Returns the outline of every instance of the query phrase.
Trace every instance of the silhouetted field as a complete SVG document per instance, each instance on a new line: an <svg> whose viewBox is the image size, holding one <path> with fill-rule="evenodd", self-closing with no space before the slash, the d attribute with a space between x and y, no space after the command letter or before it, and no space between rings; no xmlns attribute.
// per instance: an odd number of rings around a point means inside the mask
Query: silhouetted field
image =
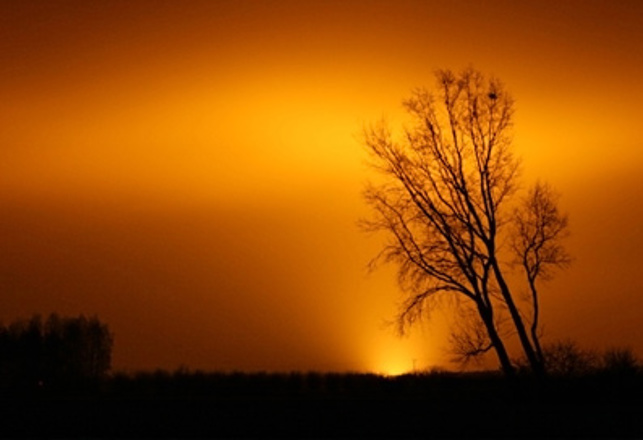
<svg viewBox="0 0 643 440"><path fill-rule="evenodd" d="M494 373L437 373L385 377L367 374L329 374L307 373L277 374L222 374L179 371L171 374L164 372L113 375L105 379L79 382L53 388L41 383L27 389L4 389L0 402L2 413L1 436L96 437L245 437L268 436L331 437L402 437L421 436L431 438L458 437L643 437L643 377L639 372L619 373L598 373L572 377L554 377L539 381L529 377L508 380Z"/></svg>

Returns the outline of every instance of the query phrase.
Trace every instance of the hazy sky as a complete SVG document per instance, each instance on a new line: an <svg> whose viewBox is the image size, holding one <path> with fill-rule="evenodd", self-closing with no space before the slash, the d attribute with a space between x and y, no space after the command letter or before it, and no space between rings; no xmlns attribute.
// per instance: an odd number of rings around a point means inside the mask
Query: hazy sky
<svg viewBox="0 0 643 440"><path fill-rule="evenodd" d="M235 370L352 370L397 371L447 364L445 316L399 340L385 322L393 318L400 298L392 268L367 276L366 264L377 251L381 239L361 233L355 223L368 212L359 194L370 174L358 138L363 125L385 116L394 124L402 118L401 102L415 86L432 86L434 69L474 67L503 81L516 99L515 148L523 160L524 181L549 180L562 194L561 205L570 216L574 266L547 286L543 300L546 340L570 337L587 346L626 345L643 355L643 279L643 199L641 105L643 101L643 3L638 1L241 1L23 1L0 1L0 319L6 322L35 313L96 314L116 333L114 364L119 369L190 367Z"/></svg>

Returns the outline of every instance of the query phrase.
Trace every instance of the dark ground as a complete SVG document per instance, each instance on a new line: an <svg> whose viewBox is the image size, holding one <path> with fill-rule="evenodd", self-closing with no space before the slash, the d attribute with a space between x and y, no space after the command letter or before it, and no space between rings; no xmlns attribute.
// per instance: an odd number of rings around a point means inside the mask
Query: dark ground
<svg viewBox="0 0 643 440"><path fill-rule="evenodd" d="M411 437L434 438L463 437L526 437L541 438L566 437L643 438L643 377L639 374L608 374L548 379L542 382L524 376L510 382L494 374L458 374L444 373L387 378L360 374L240 374L166 373L158 372L130 376L120 375L95 383L58 384L56 388L45 384L29 389L5 389L0 400L0 437L162 437L185 438L296 436L300 438L317 437Z"/></svg>

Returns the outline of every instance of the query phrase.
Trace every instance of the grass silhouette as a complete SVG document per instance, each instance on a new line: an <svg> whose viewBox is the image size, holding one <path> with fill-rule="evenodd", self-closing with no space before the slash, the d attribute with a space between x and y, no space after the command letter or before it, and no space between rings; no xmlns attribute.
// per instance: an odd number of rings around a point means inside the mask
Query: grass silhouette
<svg viewBox="0 0 643 440"><path fill-rule="evenodd" d="M380 436L401 437L424 436L438 437L467 436L485 437L580 436L640 437L643 433L643 375L638 371L622 374L618 371L598 370L581 375L553 376L541 381L527 375L508 380L496 372L461 373L437 372L387 377L370 374L348 373L223 373L183 370L173 372L161 371L128 374L120 373L68 390L35 388L27 392L4 393L0 401L5 419L0 431L3 436L39 435L73 437L84 436L207 437L286 436L291 435L313 437Z"/></svg>

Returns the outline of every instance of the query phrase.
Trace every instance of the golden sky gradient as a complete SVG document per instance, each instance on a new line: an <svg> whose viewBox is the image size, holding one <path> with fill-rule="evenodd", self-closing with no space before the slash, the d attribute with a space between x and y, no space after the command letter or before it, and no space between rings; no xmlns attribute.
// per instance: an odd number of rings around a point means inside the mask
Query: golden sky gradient
<svg viewBox="0 0 643 440"><path fill-rule="evenodd" d="M359 193L370 175L358 136L363 125L385 116L393 123L402 121L401 102L415 86L432 86L434 69L471 66L502 79L516 99L515 148L523 160L524 182L546 179L562 193L561 205L570 214L574 266L548 285L543 299L545 340L570 337L587 346L626 345L643 355L643 282L638 275L643 262L643 198L641 108L643 100L643 3L636 1L250 1L1 1L0 5L0 317L4 322L36 313L97 314L115 331L115 368L187 367L232 370L360 370L395 372L447 364L445 314L401 340L383 323L393 318L399 297L392 268L367 276L365 266L378 249L379 239L360 233L355 222L368 213Z"/></svg>

